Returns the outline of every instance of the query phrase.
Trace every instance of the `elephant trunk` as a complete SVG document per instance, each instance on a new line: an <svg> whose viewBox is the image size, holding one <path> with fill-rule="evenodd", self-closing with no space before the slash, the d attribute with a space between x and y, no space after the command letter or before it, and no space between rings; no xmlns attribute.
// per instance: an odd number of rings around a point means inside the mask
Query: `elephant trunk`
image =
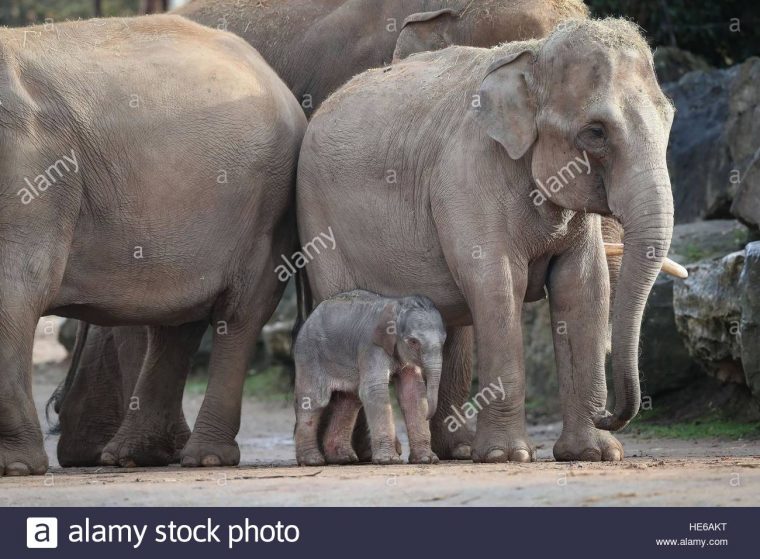
<svg viewBox="0 0 760 559"><path fill-rule="evenodd" d="M426 395L428 407L427 418L429 420L433 417L437 409L439 388L441 375L441 370L442 366L441 359L432 359L425 362L423 370L426 384Z"/></svg>
<svg viewBox="0 0 760 559"><path fill-rule="evenodd" d="M619 218L625 231L625 246L619 278L612 309L612 363L615 399L614 413L604 410L594 418L595 426L600 429L615 431L624 427L638 412L640 404L640 393L638 363L638 353L640 329L646 301L669 249L673 226L673 200L667 171L663 169L637 175L635 182L629 179L617 184L626 188L625 193L618 197L610 196L610 207ZM642 178L649 187L639 188Z"/></svg>

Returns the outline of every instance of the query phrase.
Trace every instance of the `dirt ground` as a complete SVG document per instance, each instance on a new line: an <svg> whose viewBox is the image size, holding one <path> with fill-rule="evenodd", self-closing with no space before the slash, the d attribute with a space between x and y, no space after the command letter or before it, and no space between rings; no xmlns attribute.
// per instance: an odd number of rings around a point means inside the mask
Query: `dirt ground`
<svg viewBox="0 0 760 559"><path fill-rule="evenodd" d="M0 506L474 506L760 506L760 441L678 440L652 439L621 435L627 459L617 464L555 463L550 455L561 428L560 424L531 426L530 433L538 447L538 462L530 464L474 464L470 462L448 462L433 466L405 465L379 467L371 465L302 468L295 465L292 437L294 414L290 403L244 400L243 423L238 437L243 461L238 468L214 469L184 469L179 467L134 469L104 468L62 469L55 459L56 436L47 435L45 440L52 467L45 477L0 478ZM44 426L44 403L65 372L62 364L38 366L34 385L35 397ZM203 396L191 393L185 397L185 412L192 425ZM401 440L406 443L402 424L398 425Z"/></svg>

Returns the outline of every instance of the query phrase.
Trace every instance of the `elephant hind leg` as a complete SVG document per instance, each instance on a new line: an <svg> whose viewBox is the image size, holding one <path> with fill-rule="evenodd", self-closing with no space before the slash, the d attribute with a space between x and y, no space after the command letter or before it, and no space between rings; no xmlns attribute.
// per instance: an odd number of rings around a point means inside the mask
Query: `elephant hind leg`
<svg viewBox="0 0 760 559"><path fill-rule="evenodd" d="M99 464L103 449L118 431L124 417L129 398L132 394L147 350L147 327L133 327L113 328L90 325L77 363L71 363L76 368L68 373L74 376L70 386L63 396L58 413L60 436L57 447L58 462L64 467L95 466ZM122 345L116 342L117 331L122 337L129 331L129 361L120 359Z"/></svg>
<svg viewBox="0 0 760 559"><path fill-rule="evenodd" d="M103 465L119 465L127 467L142 466L163 466L172 462L176 457L177 435L180 421L184 421L181 410L184 387L190 364L190 359L197 348L206 327L205 322L197 322L173 327L149 327L147 353L134 392L128 402L124 420L116 433L103 450L100 460Z"/></svg>
<svg viewBox="0 0 760 559"><path fill-rule="evenodd" d="M340 392L335 392L331 401L332 411L330 420L326 425L321 439L327 464L346 464L358 462L359 458L353 447L352 440L353 432L361 406L361 402L355 394ZM369 451L369 458L371 461L371 445Z"/></svg>
<svg viewBox="0 0 760 559"><path fill-rule="evenodd" d="M243 290L238 292L233 285L225 300L219 300L213 321L214 333L209 369L209 384L191 436L180 454L182 465L188 467L237 465L240 460L240 451L235 439L240 427L243 390L250 355L263 326L273 314L286 285L279 280L275 270L277 259L275 255L284 254L291 247L287 235L281 235L274 242L271 237L263 236L258 245L258 250L247 262L248 269L239 273L251 280L242 284Z"/></svg>

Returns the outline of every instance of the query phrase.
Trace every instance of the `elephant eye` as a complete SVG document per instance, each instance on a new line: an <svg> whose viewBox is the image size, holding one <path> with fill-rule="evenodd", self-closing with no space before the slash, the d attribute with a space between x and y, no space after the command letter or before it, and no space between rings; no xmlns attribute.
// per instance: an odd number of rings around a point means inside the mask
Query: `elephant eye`
<svg viewBox="0 0 760 559"><path fill-rule="evenodd" d="M416 350L420 348L420 342L417 338L411 337L410 337L405 340L410 347L411 348Z"/></svg>
<svg viewBox="0 0 760 559"><path fill-rule="evenodd" d="M605 130L603 126L597 124L593 124L584 128L578 135L578 139L581 146L593 150L598 150L604 147L607 139Z"/></svg>

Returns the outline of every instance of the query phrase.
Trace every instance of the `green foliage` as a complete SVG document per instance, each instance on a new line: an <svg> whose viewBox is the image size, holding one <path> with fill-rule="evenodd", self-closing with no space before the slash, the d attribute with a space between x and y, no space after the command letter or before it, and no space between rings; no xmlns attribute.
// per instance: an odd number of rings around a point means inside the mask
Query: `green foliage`
<svg viewBox="0 0 760 559"><path fill-rule="evenodd" d="M760 426L756 423L740 423L728 420L714 419L706 419L687 422L664 424L637 423L630 429L645 436L656 438L666 438L690 440L709 438L716 438L729 440L752 439L760 438Z"/></svg>
<svg viewBox="0 0 760 559"><path fill-rule="evenodd" d="M95 0L1 0L0 5L0 25L16 27L42 23L47 19L51 19L56 22L66 20L87 19L95 16ZM139 12L140 0L102 0L101 3L103 16L124 16L135 15Z"/></svg>
<svg viewBox="0 0 760 559"><path fill-rule="evenodd" d="M675 46L702 56L710 63L717 66L731 65L744 61L747 57L760 55L760 13L757 9L757 0L586 0L594 16L625 16L636 22L642 27L653 46Z"/></svg>
<svg viewBox="0 0 760 559"><path fill-rule="evenodd" d="M638 416L623 432L633 433L647 437L692 440L711 438L730 440L753 439L760 439L760 424L756 421L742 422L731 418L725 412L715 411L708 411L695 418L687 419L673 419L673 411L667 408L660 407L659 410L642 410Z"/></svg>

